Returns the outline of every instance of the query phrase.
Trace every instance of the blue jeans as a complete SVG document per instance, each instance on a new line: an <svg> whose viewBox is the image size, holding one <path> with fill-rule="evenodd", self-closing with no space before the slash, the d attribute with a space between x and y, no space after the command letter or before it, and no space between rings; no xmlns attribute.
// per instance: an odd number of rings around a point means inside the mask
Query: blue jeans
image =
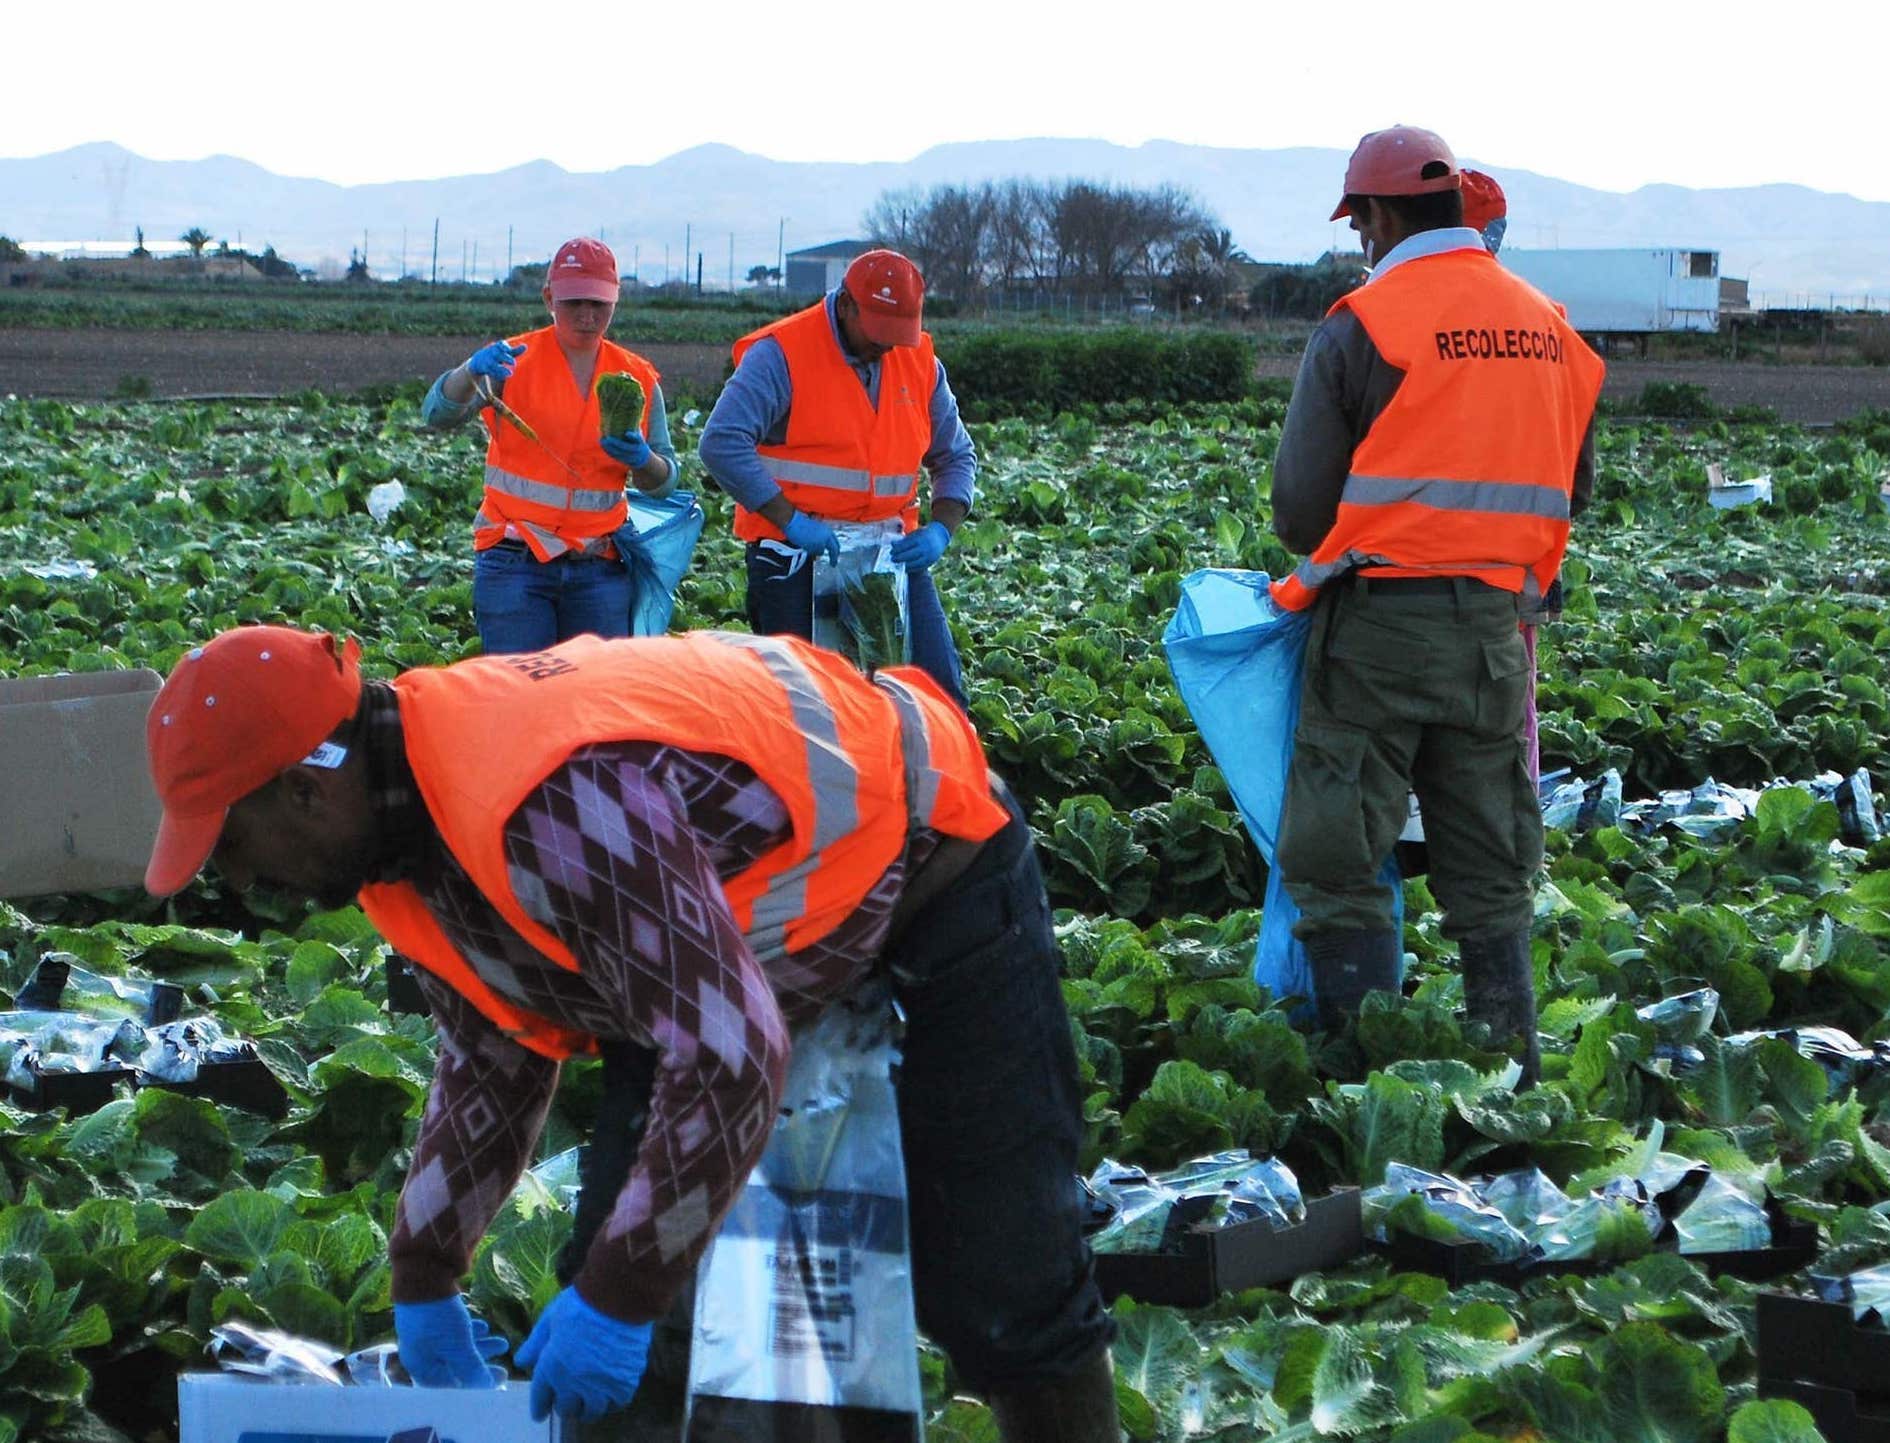
<svg viewBox="0 0 1890 1443"><path fill-rule="evenodd" d="M796 566L793 558L751 542L746 549L746 609L751 630L761 635L791 635L811 640L813 632L812 564L808 561ZM967 708L959 660L938 592L929 571L908 571L908 600L912 662L932 677L963 711Z"/></svg>
<svg viewBox="0 0 1890 1443"><path fill-rule="evenodd" d="M520 543L503 542L476 554L473 594L475 618L484 652L491 654L539 651L584 633L612 639L629 635L633 583L629 570L620 559L573 558L568 555L541 563Z"/></svg>

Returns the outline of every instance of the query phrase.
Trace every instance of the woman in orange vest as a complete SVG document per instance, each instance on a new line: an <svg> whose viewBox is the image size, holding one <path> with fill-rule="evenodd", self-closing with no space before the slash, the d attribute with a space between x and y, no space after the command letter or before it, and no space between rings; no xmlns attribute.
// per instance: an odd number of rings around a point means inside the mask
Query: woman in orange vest
<svg viewBox="0 0 1890 1443"><path fill-rule="evenodd" d="M500 655L364 682L354 643L263 625L229 630L181 659L150 710L146 744L163 815L145 881L154 894L175 893L211 858L236 890L263 882L339 905L355 895L390 942L417 961L439 1037L437 1066L389 1242L395 1329L407 1371L425 1386L493 1387L503 1343L472 1318L459 1291L480 1240L533 1157L566 1059L610 1039L647 1041L660 1055L630 1174L518 1355L535 1411L587 1418L631 1404L636 1436L677 1436L666 1389L640 1388L657 1319L687 1335L688 1316L667 1316L771 1136L794 1027L874 973L888 978L907 1020L898 1083L916 1317L968 1387L989 1396L1005 1443L1120 1443L1107 1314L1096 1287L1074 1175L1084 1136L1083 1095L1061 988L1054 925L1022 809L992 776L971 724L923 671L896 665L864 678L842 658L795 639L718 633L566 643L533 656Z"/></svg>
<svg viewBox="0 0 1890 1443"><path fill-rule="evenodd" d="M679 469L657 371L646 359L605 339L621 289L613 253L599 240L578 237L558 247L541 293L552 323L538 330L492 342L435 381L421 409L426 425L446 429L481 414L488 433L483 498L474 523L474 611L482 645L487 653L536 651L583 633L615 638L630 634L633 581L612 537L627 519L626 483L656 498L675 491ZM600 436L596 379L609 372L629 372L644 387L643 419L618 435Z"/></svg>

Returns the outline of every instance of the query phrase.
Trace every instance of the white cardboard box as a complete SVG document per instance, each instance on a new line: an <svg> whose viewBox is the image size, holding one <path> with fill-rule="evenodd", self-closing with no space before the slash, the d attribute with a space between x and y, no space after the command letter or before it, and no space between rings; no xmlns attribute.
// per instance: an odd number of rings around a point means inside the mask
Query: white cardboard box
<svg viewBox="0 0 1890 1443"><path fill-rule="evenodd" d="M521 1381L493 1390L276 1384L226 1373L194 1373L179 1376L180 1443L565 1443L569 1437L556 1415L541 1424L530 1421L529 1384Z"/></svg>
<svg viewBox="0 0 1890 1443"><path fill-rule="evenodd" d="M10 898L131 886L141 883L161 813L146 761L144 720L162 679L150 669L0 679L0 754L6 757L9 784L0 805L0 897Z"/></svg>

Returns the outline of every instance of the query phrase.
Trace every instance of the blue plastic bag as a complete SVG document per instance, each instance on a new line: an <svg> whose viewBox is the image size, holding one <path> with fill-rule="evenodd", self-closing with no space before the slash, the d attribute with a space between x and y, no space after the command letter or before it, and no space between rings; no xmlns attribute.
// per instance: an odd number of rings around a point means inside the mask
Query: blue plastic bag
<svg viewBox="0 0 1890 1443"><path fill-rule="evenodd" d="M629 497L627 520L612 537L632 576L631 634L635 636L660 636L667 632L674 608L674 591L686 571L706 518L693 492L678 491L659 499L633 491Z"/></svg>
<svg viewBox="0 0 1890 1443"><path fill-rule="evenodd" d="M1285 890L1275 855L1299 711L1301 678L1312 612L1284 610L1272 600L1266 573L1211 568L1196 571L1183 580L1181 602L1162 639L1172 675L1203 739L1226 780L1240 814L1270 870L1254 964L1254 978L1276 997L1297 996L1308 1000L1293 1016L1300 1019L1312 1015L1313 979L1303 943L1291 934L1300 914ZM1391 890L1394 928L1403 927L1402 881L1394 857L1387 857L1380 875Z"/></svg>

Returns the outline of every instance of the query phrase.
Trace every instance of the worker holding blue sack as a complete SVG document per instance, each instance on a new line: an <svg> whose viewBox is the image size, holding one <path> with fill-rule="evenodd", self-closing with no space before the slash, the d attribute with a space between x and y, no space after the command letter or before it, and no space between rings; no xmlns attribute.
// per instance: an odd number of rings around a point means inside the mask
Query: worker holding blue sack
<svg viewBox="0 0 1890 1443"><path fill-rule="evenodd" d="M1351 157L1335 218L1349 216L1374 272L1368 282L1337 302L1308 342L1274 464L1274 531L1306 561L1272 587L1276 603L1313 612L1279 850L1287 890L1298 907L1322 1019L1330 1026L1355 1012L1371 990L1397 991L1402 949L1379 868L1407 819L1407 792L1415 790L1425 817L1432 887L1444 909L1444 933L1460 944L1468 1016L1518 1048L1528 1078L1536 1074L1535 998L1528 935L1543 844L1540 813L1521 738L1529 663L1518 627L1559 572L1572 517L1587 501L1593 481L1592 423L1604 367L1554 303L1495 263L1478 231L1465 226L1460 168L1445 141L1430 131L1404 125L1366 135Z"/></svg>

